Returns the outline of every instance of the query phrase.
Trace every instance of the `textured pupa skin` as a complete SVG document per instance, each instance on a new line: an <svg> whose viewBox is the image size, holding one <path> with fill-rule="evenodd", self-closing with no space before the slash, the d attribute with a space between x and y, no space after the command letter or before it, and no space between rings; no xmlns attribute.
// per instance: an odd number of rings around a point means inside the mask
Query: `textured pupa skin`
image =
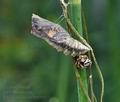
<svg viewBox="0 0 120 102"><path fill-rule="evenodd" d="M52 45L55 48L59 51L63 51L65 55L70 55L74 57L77 56L79 56L86 53L87 52L91 50L89 48L78 41L70 36L68 32L59 25L47 20L40 17L34 14L32 16L32 28L31 33L36 36L43 39L48 42L48 44Z"/></svg>

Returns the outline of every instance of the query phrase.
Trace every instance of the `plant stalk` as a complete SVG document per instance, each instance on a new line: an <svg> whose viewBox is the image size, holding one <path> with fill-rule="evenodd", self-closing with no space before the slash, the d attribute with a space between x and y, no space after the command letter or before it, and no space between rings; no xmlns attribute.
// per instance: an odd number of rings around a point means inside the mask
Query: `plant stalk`
<svg viewBox="0 0 120 102"><path fill-rule="evenodd" d="M71 0L69 1L70 5L70 13L69 13L71 21L74 26L79 33L79 35L80 33L82 37L83 36L82 33L83 35L82 26L82 22L81 7L81 0ZM77 74L76 73L77 84L78 94L78 98L79 102L86 102L90 101L90 99L88 95L88 87L87 78L86 69L80 70L81 69L76 70L78 71L78 74L79 78L77 78ZM86 97L87 95L87 99Z"/></svg>
<svg viewBox="0 0 120 102"><path fill-rule="evenodd" d="M101 82L101 87L100 102L104 101L103 100L104 90L104 81L103 76L101 72L100 68L98 64L92 48L82 36L83 35L79 35L83 33L82 32L81 30L80 33L78 29L80 28L75 28L74 25L73 20L71 24L71 20L69 18L67 11L68 11L67 8L67 7L69 3L65 3L64 0L60 0L62 7L65 19L66 19L68 26L71 30L73 32L74 32L75 35L79 38L82 43L83 41L83 45L84 43L88 48L89 46L90 51L91 49L91 54L96 67L99 78ZM76 8L78 6L79 9L80 7L80 12L81 10L81 1L79 0L70 0L70 3L71 5L74 4ZM80 90L84 92L82 93L88 93L88 90L84 88L83 88L85 85L86 85L88 84L83 85L84 84L80 85L80 86L84 86L80 88L82 89ZM88 94L84 94L89 102L91 102L90 98L89 98ZM82 73L78 71L79 73L79 79L81 80L80 74ZM80 20L82 18L81 15L81 13L80 14ZM74 17L75 13L74 15L71 15L71 17ZM80 98L80 97L78 98L80 99L79 101L80 102L81 102L80 100L82 100ZM93 97L95 98L95 102L96 100L97 102L96 97ZM81 28L82 26L82 22L80 26ZM78 21L74 24L79 23ZM79 83L77 84L81 84L81 83L81 82ZM87 76L86 74L86 78L87 79ZM77 4L80 4L79 6ZM85 82L84 79L83 81ZM86 82L88 81L86 80ZM79 91L78 94L79 95ZM82 102L83 102L84 102L83 100ZM79 90L79 87L78 88ZM83 90L84 89L86 90Z"/></svg>

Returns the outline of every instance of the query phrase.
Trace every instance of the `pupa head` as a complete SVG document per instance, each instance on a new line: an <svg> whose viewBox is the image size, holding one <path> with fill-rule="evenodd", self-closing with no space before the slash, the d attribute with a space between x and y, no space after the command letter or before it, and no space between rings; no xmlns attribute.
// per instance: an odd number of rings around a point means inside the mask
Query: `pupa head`
<svg viewBox="0 0 120 102"><path fill-rule="evenodd" d="M37 15L33 14L32 17L32 28L31 33L38 37L42 38L46 37L51 28L51 27L53 24L53 23L40 17Z"/></svg>

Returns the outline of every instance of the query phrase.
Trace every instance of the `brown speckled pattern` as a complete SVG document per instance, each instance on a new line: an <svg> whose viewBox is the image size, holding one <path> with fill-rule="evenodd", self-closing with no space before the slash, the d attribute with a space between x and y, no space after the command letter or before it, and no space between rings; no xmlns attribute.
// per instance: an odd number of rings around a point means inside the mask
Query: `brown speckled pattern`
<svg viewBox="0 0 120 102"><path fill-rule="evenodd" d="M43 39L49 44L55 48L59 51L64 51L62 52L66 55L70 55L74 57L77 56L81 56L79 55L85 54L91 50L86 46L82 44L82 43L75 39L70 36L68 32L59 25L47 20L40 17L34 14L33 13L32 20L32 28L31 33L36 36Z"/></svg>

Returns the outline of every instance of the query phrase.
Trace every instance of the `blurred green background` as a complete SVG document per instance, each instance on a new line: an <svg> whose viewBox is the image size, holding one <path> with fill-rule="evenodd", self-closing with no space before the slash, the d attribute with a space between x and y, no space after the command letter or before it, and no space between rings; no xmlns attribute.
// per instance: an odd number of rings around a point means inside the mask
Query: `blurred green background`
<svg viewBox="0 0 120 102"><path fill-rule="evenodd" d="M59 53L45 42L42 40L37 38L30 34L31 26L31 18L32 12L41 16L54 22L55 22L62 13L60 5L59 0L0 0L0 102L77 102L76 97L77 97L76 90L76 84L74 71L71 58L60 53ZM87 24L89 33L88 35L90 40L91 45L92 45L97 56L98 61L102 69L101 69L103 73L105 81L105 93L104 102L119 102L120 98L120 54L120 34L119 36L120 28L119 30L120 24L120 1L118 0L84 0L83 6L86 17ZM98 78L94 77L95 81L94 84L95 90L98 95L98 88L100 87L98 83Z"/></svg>

